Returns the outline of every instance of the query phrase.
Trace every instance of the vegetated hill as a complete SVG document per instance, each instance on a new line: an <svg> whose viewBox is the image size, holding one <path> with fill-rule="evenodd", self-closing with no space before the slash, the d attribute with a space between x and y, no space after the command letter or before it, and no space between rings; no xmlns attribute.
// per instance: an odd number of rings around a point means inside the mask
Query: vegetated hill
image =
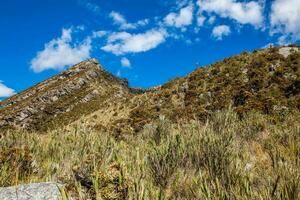
<svg viewBox="0 0 300 200"><path fill-rule="evenodd" d="M57 126L66 125L77 120L82 119L96 129L112 131L117 134L138 132L147 124L160 117L164 117L172 121L204 120L216 111L231 107L241 116L249 111L254 110L276 116L281 116L300 109L300 47L294 46L292 47L274 47L255 51L251 53L246 52L205 67L200 68L185 77L175 79L161 86L146 90L130 89L125 81L117 78L107 72L94 60L83 62L56 76L4 101L0 113L0 127L8 127L13 126L31 129L43 130Z"/></svg>

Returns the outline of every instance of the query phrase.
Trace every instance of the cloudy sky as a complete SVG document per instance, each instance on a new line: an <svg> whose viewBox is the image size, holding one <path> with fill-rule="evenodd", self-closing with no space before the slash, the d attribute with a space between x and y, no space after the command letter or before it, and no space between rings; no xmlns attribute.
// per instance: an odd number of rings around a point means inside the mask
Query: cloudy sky
<svg viewBox="0 0 300 200"><path fill-rule="evenodd" d="M108 0L28 0L24 1L16 0L3 1L0 4L0 98L6 98L56 74L70 66L84 60L91 58L97 58L106 69L115 75L129 79L130 85L136 87L149 87L161 84L178 76L183 76L200 66L206 65L243 51L249 51L272 44L279 44L300 43L300 0Z"/></svg>

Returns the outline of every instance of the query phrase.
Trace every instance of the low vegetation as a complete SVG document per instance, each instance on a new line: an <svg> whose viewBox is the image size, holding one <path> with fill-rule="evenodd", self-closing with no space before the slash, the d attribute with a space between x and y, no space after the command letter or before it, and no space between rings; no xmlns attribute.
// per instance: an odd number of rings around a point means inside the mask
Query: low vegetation
<svg viewBox="0 0 300 200"><path fill-rule="evenodd" d="M161 116L155 122L147 124L143 129L136 134L129 134L119 138L114 134L96 129L83 120L67 128L41 133L28 133L21 131L13 131L0 135L0 187L32 182L51 181L57 181L65 184L65 191L69 197L77 199L134 199L138 200L147 199L151 200L170 199L286 199L291 200L300 198L300 113L282 113L280 118L255 112L251 112L241 117L231 109L211 114L206 121L180 121L176 123Z"/></svg>

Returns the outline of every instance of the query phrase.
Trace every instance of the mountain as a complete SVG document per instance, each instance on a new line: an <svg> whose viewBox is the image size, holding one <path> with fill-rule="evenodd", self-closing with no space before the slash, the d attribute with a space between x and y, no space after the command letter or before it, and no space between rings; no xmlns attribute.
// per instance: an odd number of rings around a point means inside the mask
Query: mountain
<svg viewBox="0 0 300 200"><path fill-rule="evenodd" d="M107 100L116 98L118 99L123 98L129 94L130 90L127 85L126 81L116 78L103 69L95 59L92 59L76 65L58 75L53 77L30 88L2 102L0 113L0 126L4 127L13 126L28 129L41 129L55 125L58 125L63 119L63 123L68 123L77 119L82 115L89 113L96 110L105 104Z"/></svg>
<svg viewBox="0 0 300 200"><path fill-rule="evenodd" d="M281 116L300 109L300 49L298 46L272 47L251 52L245 52L208 66L199 68L185 77L177 78L161 86L143 90L129 87L127 81L113 76L109 73L94 59L79 63L68 70L6 100L2 102L0 110L0 129L19 128L30 130L46 130L67 125L80 119L85 121L95 129L112 131L117 134L138 132L147 124L156 119L164 117L172 121L205 120L214 112L231 107L242 117L246 113L254 110L268 115Z"/></svg>

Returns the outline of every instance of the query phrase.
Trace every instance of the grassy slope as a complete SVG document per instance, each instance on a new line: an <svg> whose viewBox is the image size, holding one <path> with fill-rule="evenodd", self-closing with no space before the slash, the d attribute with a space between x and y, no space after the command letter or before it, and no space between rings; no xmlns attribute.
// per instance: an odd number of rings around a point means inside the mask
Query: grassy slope
<svg viewBox="0 0 300 200"><path fill-rule="evenodd" d="M0 142L0 186L6 186L23 183L45 181L60 181L66 184L66 191L77 199L141 199L261 199L300 199L300 123L299 113L286 115L283 121L277 121L272 117L253 112L249 113L243 120L239 119L236 113L231 110L214 113L207 122L203 123L198 121L176 124L166 119L160 119L148 125L136 136L131 135L120 140L110 133L100 132L87 126L85 121L75 124L71 128L52 131L45 134L29 134L21 132L11 132L1 138Z"/></svg>
<svg viewBox="0 0 300 200"><path fill-rule="evenodd" d="M243 53L216 63L204 68L200 68L185 77L178 78L160 87L141 94L135 95L125 101L119 101L102 109L101 108L87 117L93 126L98 126L103 125L108 128L116 134L130 133L140 131L144 125L163 116L174 122L181 120L196 120L205 121L210 115L219 110L226 109L231 106L238 114L241 118L246 113L253 110L270 115L279 116L299 110L300 106L300 51L291 53L291 55L286 58L278 52L279 48L278 47L256 51L252 53ZM112 110L108 114L107 110ZM109 118L108 122L104 121Z"/></svg>
<svg viewBox="0 0 300 200"><path fill-rule="evenodd" d="M67 192L79 199L251 199L300 199L300 144L299 81L300 53L295 52L285 59L275 48L250 53L244 53L217 63L205 68L200 68L186 77L176 79L159 88L143 93L133 94L120 98L92 101L89 107L80 107L77 111L56 120L60 121L81 118L67 127L61 128L42 134L38 132L30 134L22 131L12 131L1 135L0 146L0 187L23 183L53 180L65 183ZM86 110L92 113L86 116L81 115ZM113 91L119 91L117 83ZM105 87L102 82L99 86Z"/></svg>

